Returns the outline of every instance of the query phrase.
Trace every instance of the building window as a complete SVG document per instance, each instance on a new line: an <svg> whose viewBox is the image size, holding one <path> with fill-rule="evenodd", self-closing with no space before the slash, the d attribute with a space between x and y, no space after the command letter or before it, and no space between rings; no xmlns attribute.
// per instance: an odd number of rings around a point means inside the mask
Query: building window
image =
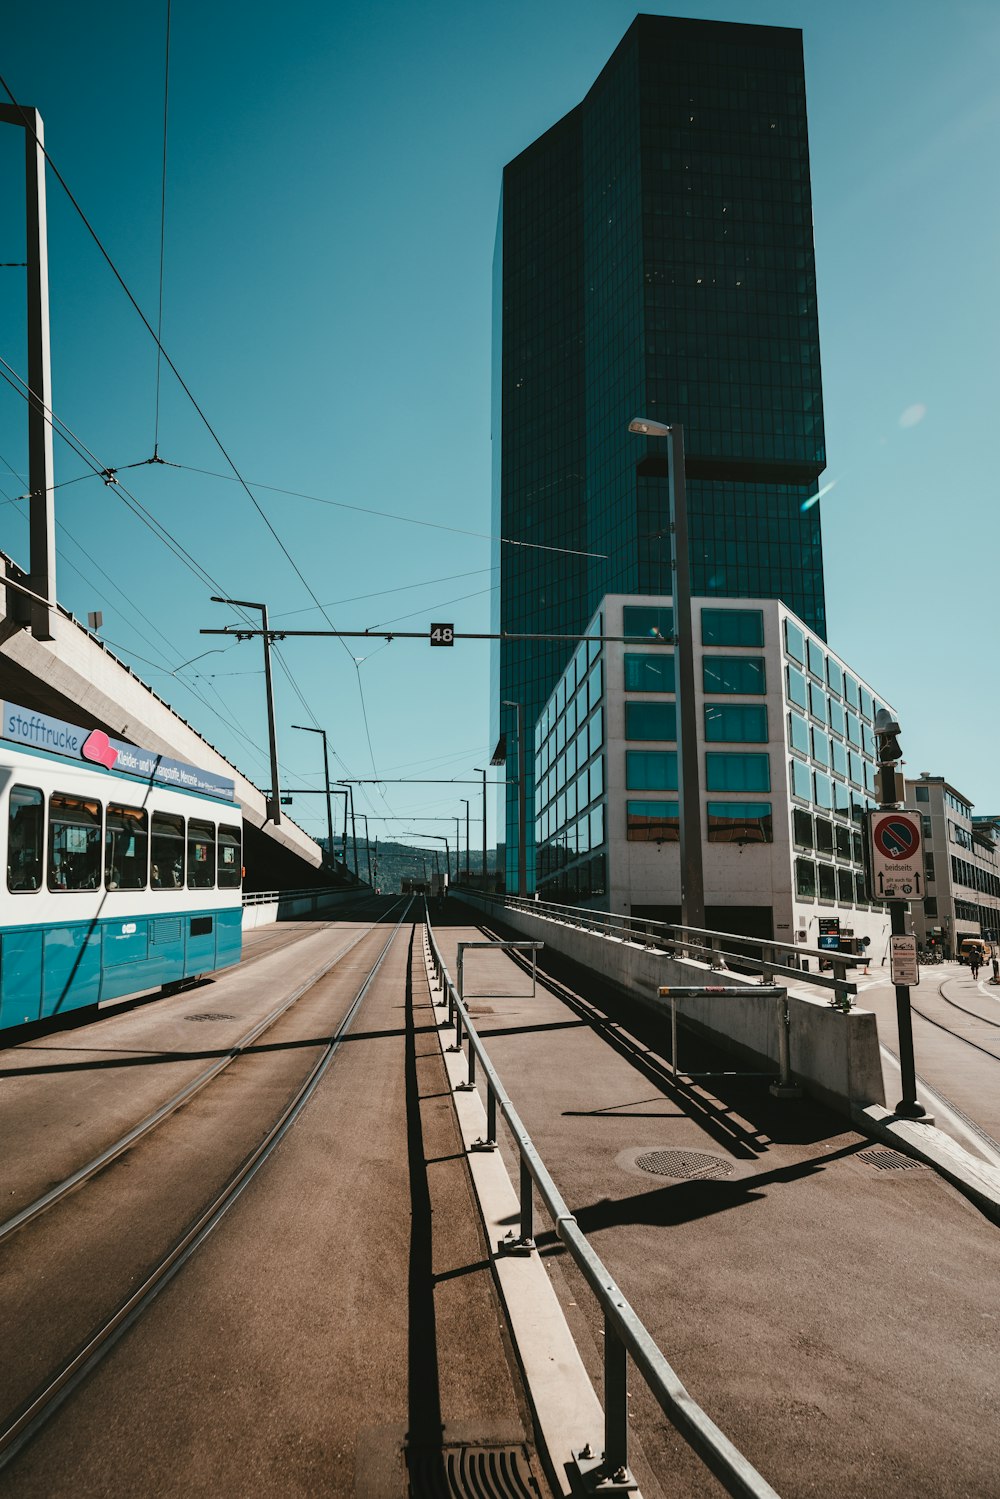
<svg viewBox="0 0 1000 1499"><path fill-rule="evenodd" d="M846 778L848 771L848 759L846 746L838 740L832 740L832 766L835 771Z"/></svg>
<svg viewBox="0 0 1000 1499"><path fill-rule="evenodd" d="M589 826L590 846L591 850L596 849L604 843L604 807L603 803L595 807L589 814Z"/></svg>
<svg viewBox="0 0 1000 1499"><path fill-rule="evenodd" d="M847 715L847 736L851 744L860 748L861 742L860 724L855 715L849 712Z"/></svg>
<svg viewBox="0 0 1000 1499"><path fill-rule="evenodd" d="M851 782L860 788L864 783L863 765L860 756L852 750L849 755L849 773Z"/></svg>
<svg viewBox="0 0 1000 1499"><path fill-rule="evenodd" d="M832 809L833 805L832 784L830 777L818 771L814 775L814 796L816 804L823 809Z"/></svg>
<svg viewBox="0 0 1000 1499"><path fill-rule="evenodd" d="M834 661L832 657L827 657L827 679L830 690L842 697L844 689L844 674L839 664Z"/></svg>
<svg viewBox="0 0 1000 1499"><path fill-rule="evenodd" d="M838 897L841 902L853 904L854 894L852 871L840 869L837 873Z"/></svg>
<svg viewBox="0 0 1000 1499"><path fill-rule="evenodd" d="M624 656L624 686L627 691L642 692L675 693L675 658L673 654L662 653L632 653L626 652Z"/></svg>
<svg viewBox="0 0 1000 1499"><path fill-rule="evenodd" d="M860 687L860 710L863 717L869 720L873 720L874 708L872 695L864 687Z"/></svg>
<svg viewBox="0 0 1000 1499"><path fill-rule="evenodd" d="M810 639L807 647L809 671L821 681L825 680L825 658L822 650L814 640Z"/></svg>
<svg viewBox="0 0 1000 1499"><path fill-rule="evenodd" d="M842 736L846 733L845 720L845 711L840 703L830 699L828 704L830 727L838 734Z"/></svg>
<svg viewBox="0 0 1000 1499"><path fill-rule="evenodd" d="M679 809L677 801L635 801L629 800L626 805L627 811L627 837L628 841L653 842L679 842Z"/></svg>
<svg viewBox="0 0 1000 1499"><path fill-rule="evenodd" d="M793 759L791 765L792 795L810 803L812 799L812 774L808 766L802 762Z"/></svg>
<svg viewBox="0 0 1000 1499"><path fill-rule="evenodd" d="M925 916L937 916L937 902L935 897L925 897L923 904L923 908Z"/></svg>
<svg viewBox="0 0 1000 1499"><path fill-rule="evenodd" d="M789 715L789 736L791 747L804 754L808 755L810 750L809 728L805 719L792 711Z"/></svg>
<svg viewBox="0 0 1000 1499"><path fill-rule="evenodd" d="M626 787L630 790L678 790L676 752L660 751L626 751Z"/></svg>
<svg viewBox="0 0 1000 1499"><path fill-rule="evenodd" d="M812 849L813 845L813 821L810 814L798 808L793 808L793 839L796 847Z"/></svg>
<svg viewBox="0 0 1000 1499"><path fill-rule="evenodd" d="M763 612L758 610L746 610L728 609L720 610L703 608L701 612L702 628L702 644L708 646L733 646L762 647L764 643Z"/></svg>
<svg viewBox="0 0 1000 1499"><path fill-rule="evenodd" d="M805 661L805 638L803 633L790 619L786 618L785 623L785 644L787 654L802 665Z"/></svg>
<svg viewBox="0 0 1000 1499"><path fill-rule="evenodd" d="M677 712L675 703L641 702L626 702L625 707L625 737L629 740L675 741L677 737Z"/></svg>
<svg viewBox="0 0 1000 1499"><path fill-rule="evenodd" d="M809 683L809 700L810 712L818 719L825 724L827 720L827 698L823 690L814 683Z"/></svg>
<svg viewBox="0 0 1000 1499"><path fill-rule="evenodd" d="M844 678L844 695L850 707L857 709L859 705L859 695L858 684L849 674L845 673Z"/></svg>
<svg viewBox="0 0 1000 1499"><path fill-rule="evenodd" d="M850 794L847 786L842 782L835 779L833 783L834 801L834 811L839 815L846 817L850 815Z"/></svg>
<svg viewBox="0 0 1000 1499"><path fill-rule="evenodd" d="M672 643L674 636L673 611L671 606L652 607L624 606L623 611L623 635L636 642L645 641Z"/></svg>
<svg viewBox="0 0 1000 1499"><path fill-rule="evenodd" d="M921 814L922 832L924 841L930 841L932 837L932 818L927 814Z"/></svg>
<svg viewBox="0 0 1000 1499"><path fill-rule="evenodd" d="M786 667L787 683L787 691L789 701L804 710L808 708L808 703L805 678L801 672L790 665Z"/></svg>
<svg viewBox="0 0 1000 1499"><path fill-rule="evenodd" d="M855 877L856 897L857 904L863 904L867 903L867 898L866 879L863 873L856 873Z"/></svg>
<svg viewBox="0 0 1000 1499"><path fill-rule="evenodd" d="M818 867L819 885L819 899L832 901L836 900L836 871L832 866L820 863Z"/></svg>
<svg viewBox="0 0 1000 1499"><path fill-rule="evenodd" d="M773 830L772 807L770 803L709 802L707 810L708 820L708 841L743 844L749 842L773 842Z"/></svg>
<svg viewBox="0 0 1000 1499"><path fill-rule="evenodd" d="M705 656L703 660L703 685L705 693L718 694L733 693L751 695L766 693L765 664L761 657L741 657Z"/></svg>
<svg viewBox="0 0 1000 1499"><path fill-rule="evenodd" d="M925 875L926 882L935 882L934 863L934 855L929 853L925 853L924 857Z"/></svg>
<svg viewBox="0 0 1000 1499"><path fill-rule="evenodd" d="M705 704L704 709L706 742L717 742L768 743L767 709L765 705L749 704Z"/></svg>
<svg viewBox="0 0 1000 1499"><path fill-rule="evenodd" d="M826 767L830 766L830 740L825 733L813 727L812 732L812 750L813 758L820 764Z"/></svg>
<svg viewBox="0 0 1000 1499"><path fill-rule="evenodd" d="M833 855L833 826L827 819L816 817L815 822L815 845L818 853Z"/></svg>
<svg viewBox="0 0 1000 1499"><path fill-rule="evenodd" d="M706 789L712 791L770 791L770 762L767 754L749 754L706 752Z"/></svg>
<svg viewBox="0 0 1000 1499"><path fill-rule="evenodd" d="M812 861L796 857L795 865L796 894L803 898L815 898L816 892L816 866Z"/></svg>
<svg viewBox="0 0 1000 1499"><path fill-rule="evenodd" d="M915 789L915 799L919 802L929 802L929 787L918 785Z"/></svg>
<svg viewBox="0 0 1000 1499"><path fill-rule="evenodd" d="M836 852L838 857L848 861L852 860L853 854L851 829L838 825L835 829Z"/></svg>

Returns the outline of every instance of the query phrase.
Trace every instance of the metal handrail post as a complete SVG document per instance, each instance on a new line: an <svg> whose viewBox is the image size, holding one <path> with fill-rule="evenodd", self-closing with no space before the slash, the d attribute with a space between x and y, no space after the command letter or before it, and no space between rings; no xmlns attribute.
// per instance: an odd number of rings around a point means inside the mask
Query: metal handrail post
<svg viewBox="0 0 1000 1499"><path fill-rule="evenodd" d="M604 1343L604 1382L605 1430L604 1477L620 1484L627 1478L628 1462L627 1354L626 1349L607 1313L604 1319L605 1336Z"/></svg>
<svg viewBox="0 0 1000 1499"><path fill-rule="evenodd" d="M711 938L711 968L716 971L722 970L725 966L722 959L720 941L718 937Z"/></svg>
<svg viewBox="0 0 1000 1499"><path fill-rule="evenodd" d="M520 1152L520 1234L522 1245L533 1245L534 1240L533 1227L533 1185L532 1176L523 1152Z"/></svg>
<svg viewBox="0 0 1000 1499"><path fill-rule="evenodd" d="M678 1035L676 997L672 994L670 998L671 1008L671 1050L672 1074L675 1080L678 1073Z"/></svg>

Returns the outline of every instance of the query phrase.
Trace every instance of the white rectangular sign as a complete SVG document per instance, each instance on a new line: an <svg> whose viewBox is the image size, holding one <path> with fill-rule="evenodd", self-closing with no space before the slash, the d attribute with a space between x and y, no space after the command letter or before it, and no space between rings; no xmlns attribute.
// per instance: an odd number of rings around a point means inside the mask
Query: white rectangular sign
<svg viewBox="0 0 1000 1499"><path fill-rule="evenodd" d="M894 985L907 986L916 986L919 982L916 938L911 935L895 935L890 938L890 962L891 980Z"/></svg>
<svg viewBox="0 0 1000 1499"><path fill-rule="evenodd" d="M869 813L869 846L871 865L872 893L875 899L917 901L924 899L924 886L921 815L915 811L878 809Z"/></svg>

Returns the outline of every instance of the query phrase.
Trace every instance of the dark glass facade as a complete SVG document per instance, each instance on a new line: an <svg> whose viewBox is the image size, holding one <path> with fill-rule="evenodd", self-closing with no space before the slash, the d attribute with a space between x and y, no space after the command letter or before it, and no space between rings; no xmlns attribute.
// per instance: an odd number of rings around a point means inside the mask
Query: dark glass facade
<svg viewBox="0 0 1000 1499"><path fill-rule="evenodd" d="M505 168L494 268L494 531L500 578L494 627L512 632L581 633L605 592L670 594L668 507L665 442L626 434L635 414L684 425L693 595L776 597L825 637L818 478L825 462L802 46L798 30L638 16L584 101ZM514 767L514 710L501 707L502 699L524 703L526 738L574 647L557 642L511 641L494 651L493 728L507 732L508 767ZM517 791L510 784L507 799L508 887L516 879ZM526 777L529 889L534 888L534 785L530 768Z"/></svg>

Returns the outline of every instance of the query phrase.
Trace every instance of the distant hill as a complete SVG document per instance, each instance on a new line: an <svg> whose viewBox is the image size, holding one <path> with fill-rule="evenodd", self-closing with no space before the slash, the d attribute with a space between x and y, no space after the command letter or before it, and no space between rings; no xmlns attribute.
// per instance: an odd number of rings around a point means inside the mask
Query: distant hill
<svg viewBox="0 0 1000 1499"><path fill-rule="evenodd" d="M383 893L400 893L402 877L429 878L438 869L443 871L445 863L445 849L443 844L433 848L380 840L377 845L372 840L371 849L372 879ZM487 849L487 867L490 874L503 867L505 852L504 845ZM368 846L363 838L359 838L357 844L358 872L362 880L368 880ZM469 868L471 876L479 876L482 866L482 846L477 849L470 849ZM348 867L353 870L353 849L348 841ZM460 863L463 875L465 870L464 839ZM337 839L335 853L340 858L341 846ZM452 875L454 875L454 850L452 849ZM320 842L325 848L326 840L321 838Z"/></svg>

